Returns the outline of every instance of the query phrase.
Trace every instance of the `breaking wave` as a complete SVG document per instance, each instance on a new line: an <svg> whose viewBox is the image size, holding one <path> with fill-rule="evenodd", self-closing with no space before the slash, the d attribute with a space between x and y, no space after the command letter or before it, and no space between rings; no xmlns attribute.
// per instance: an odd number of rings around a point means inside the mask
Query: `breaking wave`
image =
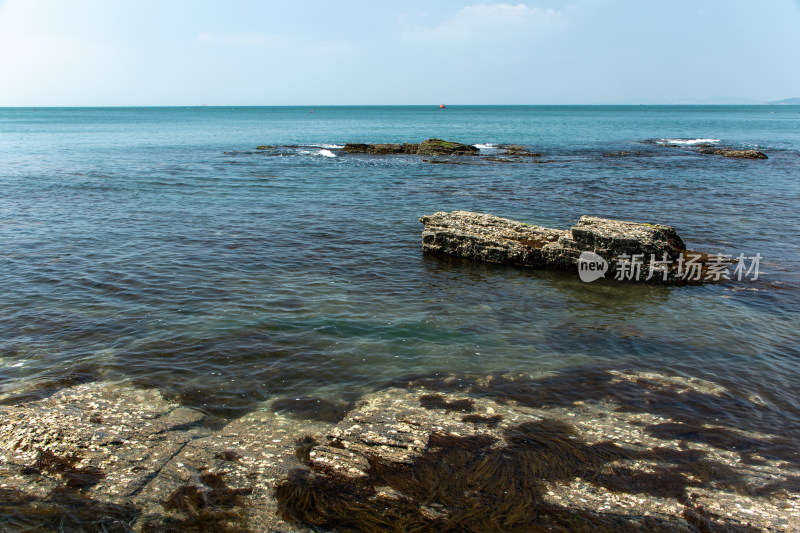
<svg viewBox="0 0 800 533"><path fill-rule="evenodd" d="M665 145L680 145L691 146L703 144L715 144L720 142L720 139L710 138L662 138L655 141L656 144Z"/></svg>

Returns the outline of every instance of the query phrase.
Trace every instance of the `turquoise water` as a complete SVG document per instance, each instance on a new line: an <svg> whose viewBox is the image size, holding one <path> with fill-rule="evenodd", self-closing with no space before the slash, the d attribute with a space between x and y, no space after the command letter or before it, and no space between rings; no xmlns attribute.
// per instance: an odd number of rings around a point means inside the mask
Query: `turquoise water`
<svg viewBox="0 0 800 533"><path fill-rule="evenodd" d="M709 378L787 411L793 424L800 422L794 393L800 386L798 307L800 292L800 107L794 106L624 107L488 107L152 108L0 109L0 385L7 396L69 380L114 379L155 387L185 403L222 416L234 416L276 398L304 395L349 402L387 381L408 373L521 371L536 373L584 365L656 370ZM572 274L535 271L421 255L420 215L455 209L485 212L554 227L568 227L584 214L674 225L690 248L717 253L763 255L759 280L702 287L666 287L607 282L585 284ZM521 144L544 153L545 164L431 164L413 156L370 156L338 152L344 142L418 142L431 136L481 145L490 156L499 144ZM760 149L770 156L766 161L728 159L665 146L659 139L713 139L718 146Z"/></svg>

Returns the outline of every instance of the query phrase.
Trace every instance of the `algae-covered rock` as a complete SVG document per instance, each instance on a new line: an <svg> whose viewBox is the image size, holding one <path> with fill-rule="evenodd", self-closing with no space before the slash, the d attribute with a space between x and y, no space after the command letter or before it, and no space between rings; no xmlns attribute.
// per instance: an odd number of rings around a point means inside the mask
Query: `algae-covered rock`
<svg viewBox="0 0 800 533"><path fill-rule="evenodd" d="M524 147L516 145L510 145L504 146L504 150L501 155L513 156L524 157L542 157L542 154L537 152L533 152Z"/></svg>
<svg viewBox="0 0 800 533"><path fill-rule="evenodd" d="M396 154L425 155L476 155L480 150L476 147L471 145L439 139L429 139L419 144L407 143L398 144L394 143L382 144L348 143L342 148L343 151L351 153L364 153L381 155Z"/></svg>
<svg viewBox="0 0 800 533"><path fill-rule="evenodd" d="M762 152L752 149L739 150L735 149L711 148L701 148L698 152L703 154L718 155L725 157L745 159L768 159L768 156Z"/></svg>
<svg viewBox="0 0 800 533"><path fill-rule="evenodd" d="M742 408L725 389L655 374L590 371L545 377L495 375L472 380L438 374L397 380L386 389L368 395L320 441L303 439L297 448L306 466L291 471L275 490L281 516L291 522L339 531L545 531L658 532L729 531L754 533L764 528L786 532L800 524L800 488L795 477L800 462L789 439L716 426L707 428L676 407L676 398L690 397L716 409ZM743 464L732 445L771 457L770 461ZM670 411L682 416L679 424L664 417Z"/></svg>
<svg viewBox="0 0 800 533"><path fill-rule="evenodd" d="M439 139L434 138L423 141L419 146L416 154L423 155L477 155L480 151L476 146Z"/></svg>
<svg viewBox="0 0 800 533"><path fill-rule="evenodd" d="M365 153L381 155L394 154L413 154L417 153L419 145L406 143L398 144L391 143L377 144L351 143L347 143L341 150L352 153Z"/></svg>
<svg viewBox="0 0 800 533"><path fill-rule="evenodd" d="M276 516L276 504L271 495L274 481L299 465L294 453L294 437L297 432L323 432L329 424L300 422L270 411L256 411L215 430L206 425L204 413L169 402L156 391L98 382L66 388L42 399L0 407L0 467L4 472L4 488L0 490L0 522L12 530L51 531L297 531Z"/></svg>

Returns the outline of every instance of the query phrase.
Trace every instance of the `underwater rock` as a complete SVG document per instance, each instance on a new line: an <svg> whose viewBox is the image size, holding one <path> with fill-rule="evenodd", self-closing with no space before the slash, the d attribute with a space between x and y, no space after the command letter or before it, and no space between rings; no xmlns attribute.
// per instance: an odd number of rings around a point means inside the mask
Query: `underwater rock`
<svg viewBox="0 0 800 533"><path fill-rule="evenodd" d="M489 215L465 211L452 211L419 217L425 226L422 234L423 252L457 256L485 262L510 264L522 266L578 271L579 259L584 252L591 252L601 257L606 263L609 278L616 272L624 274L621 278L637 281L651 281L689 282L718 281L725 278L712 279L709 269L726 267L731 263L708 255L689 251L672 226L631 222L587 216L582 216L577 224L568 230L553 229Z"/></svg>
<svg viewBox="0 0 800 533"><path fill-rule="evenodd" d="M537 152L532 152L525 148L521 146L515 145L503 146L504 150L501 155L515 156L530 157L542 157L542 154Z"/></svg>
<svg viewBox="0 0 800 533"><path fill-rule="evenodd" d="M719 448L684 440L680 433L655 435L646 428L666 420L658 413L624 411L624 403L576 401L560 406L519 402L504 397L486 397L496 379L503 385L510 379L490 378L461 389L456 380L436 379L409 381L409 388L390 387L367 396L319 442L306 438L297 443L305 466L293 470L275 488L281 517L295 524L342 531L547 531L666 532L725 531L747 533L765 530L791 531L800 524L800 499L795 466L790 467L775 457L764 463L744 465L722 442ZM689 390L716 398L715 393L693 388L692 383L658 376L607 374L609 387L619 386L642 396L663 395L672 401ZM746 438L772 446L770 436L749 437L731 428L739 440ZM466 415L454 405L468 405L472 414Z"/></svg>
<svg viewBox="0 0 800 533"><path fill-rule="evenodd" d="M782 426L767 413L757 413L745 428L725 424L751 409L769 409L743 400L712 383L653 374L582 370L548 377L497 374L483 377L455 377L440 374L405 376L364 397L338 424L295 419L275 411L282 403L244 415L220 427L210 425L204 413L167 401L159 392L101 382L72 385L41 399L0 406L0 466L5 474L0 493L0 520L9 530L291 532L335 529L358 531L568 531L577 530L610 531L796 531L800 526L800 461L793 432L776 437L769 428ZM694 418L704 404L712 420ZM320 403L315 400L300 407L317 409Z"/></svg>
<svg viewBox="0 0 800 533"><path fill-rule="evenodd" d="M602 155L605 157L615 157L636 156L640 156L646 153L642 151L620 150L618 151L609 152Z"/></svg>
<svg viewBox="0 0 800 533"><path fill-rule="evenodd" d="M697 151L702 154L719 155L724 157L748 159L768 159L768 156L762 152L752 149L739 150L735 149L709 148L702 148Z"/></svg>
<svg viewBox="0 0 800 533"><path fill-rule="evenodd" d="M207 426L204 413L165 400L157 391L97 382L69 387L42 399L0 407L0 468L4 469L4 489L0 489L0 522L11 528L24 524L26 528L39 531L60 530L60 523L69 531L298 531L275 516L277 506L271 495L274 480L300 465L295 456L295 434L299 431L323 433L330 425L295 420L270 411L255 411L216 430Z"/></svg>

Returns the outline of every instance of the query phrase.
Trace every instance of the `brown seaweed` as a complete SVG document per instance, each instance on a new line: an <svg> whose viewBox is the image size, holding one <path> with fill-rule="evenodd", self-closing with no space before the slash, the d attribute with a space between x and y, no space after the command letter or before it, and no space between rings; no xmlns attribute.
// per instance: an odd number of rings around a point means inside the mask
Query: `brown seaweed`
<svg viewBox="0 0 800 533"><path fill-rule="evenodd" d="M639 377L621 378L606 367L584 366L562 370L552 375L538 378L525 375L511 376L495 373L480 381L464 376L451 376L443 373L411 374L392 380L380 388L396 387L445 393L452 392L490 398L501 404L510 402L533 408L572 407L577 400L586 403L606 401L618 404L617 412L650 413L680 421L698 424L725 425L749 431L770 433L776 427L786 427L786 441L800 439L800 426L786 426L785 414L768 406L754 403L732 392L721 391L714 394L672 385L666 382ZM800 465L800 453L788 442L774 441L771 451L777 457Z"/></svg>
<svg viewBox="0 0 800 533"><path fill-rule="evenodd" d="M609 471L596 473L586 477L593 483L612 491L633 494L645 494L658 497L682 500L686 499L686 486L699 486L698 482L690 482L687 477L671 468L656 468L651 472L645 472L623 467L612 467Z"/></svg>
<svg viewBox="0 0 800 533"><path fill-rule="evenodd" d="M310 455L311 450L319 443L313 436L308 435L295 440L295 456L298 461L304 464L311 464Z"/></svg>
<svg viewBox="0 0 800 533"><path fill-rule="evenodd" d="M92 466L78 467L74 466L82 459L76 454L61 456L57 456L52 451L46 450L40 451L34 464L23 468L21 472L25 475L36 475L45 472L53 474L58 474L66 483L66 488L75 488L80 489L93 487L105 478L105 474L103 470Z"/></svg>
<svg viewBox="0 0 800 533"><path fill-rule="evenodd" d="M133 531L132 527L140 513L132 504L116 504L86 497L76 490L67 488L57 488L45 497L34 496L15 489L0 488L0 522L3 530L30 531L60 531L78 533L89 531L100 531L112 533L125 533Z"/></svg>
<svg viewBox="0 0 800 533"><path fill-rule="evenodd" d="M246 514L240 509L247 505L246 497L252 493L252 488L229 488L225 479L225 472L213 473L208 472L200 476L200 484L182 486L171 493L162 503L165 510L180 514L180 517L170 516L160 519L150 519L143 524L142 531L146 533L201 531L228 533L245 533L250 531L246 526Z"/></svg>
<svg viewBox="0 0 800 533"><path fill-rule="evenodd" d="M486 415L488 416L474 414L462 417L461 421L466 423L481 424L485 425L489 427L496 427L503 419L503 415Z"/></svg>
<svg viewBox="0 0 800 533"><path fill-rule="evenodd" d="M427 394L419 397L419 401L421 406L427 409L443 409L447 412L455 411L468 412L474 412L474 401L470 399L461 399L448 401L445 397L440 394Z"/></svg>
<svg viewBox="0 0 800 533"><path fill-rule="evenodd" d="M235 462L239 462L242 456L237 452L233 450L223 450L225 451L215 453L214 457L226 461Z"/></svg>
<svg viewBox="0 0 800 533"><path fill-rule="evenodd" d="M552 531L620 532L629 531L667 532L686 527L668 520L590 511L554 504L545 497L546 482L567 481L579 477L614 491L674 498L689 505L688 487L701 486L720 477L711 475L690 480L688 475L710 468L703 458L703 452L658 449L638 451L605 441L590 445L578 438L573 428L564 422L544 419L504 429L502 441L490 435L461 436L435 433L430 436L425 451L408 463L395 463L376 456L367 457L370 466L366 477L330 476L303 468L296 469L274 488L281 516L286 520L318 528L368 532L391 531L537 532ZM696 525L691 531L726 531L737 525L702 515L695 507L686 510ZM654 466L648 473L621 466L617 462L632 459L662 460L672 466Z"/></svg>

